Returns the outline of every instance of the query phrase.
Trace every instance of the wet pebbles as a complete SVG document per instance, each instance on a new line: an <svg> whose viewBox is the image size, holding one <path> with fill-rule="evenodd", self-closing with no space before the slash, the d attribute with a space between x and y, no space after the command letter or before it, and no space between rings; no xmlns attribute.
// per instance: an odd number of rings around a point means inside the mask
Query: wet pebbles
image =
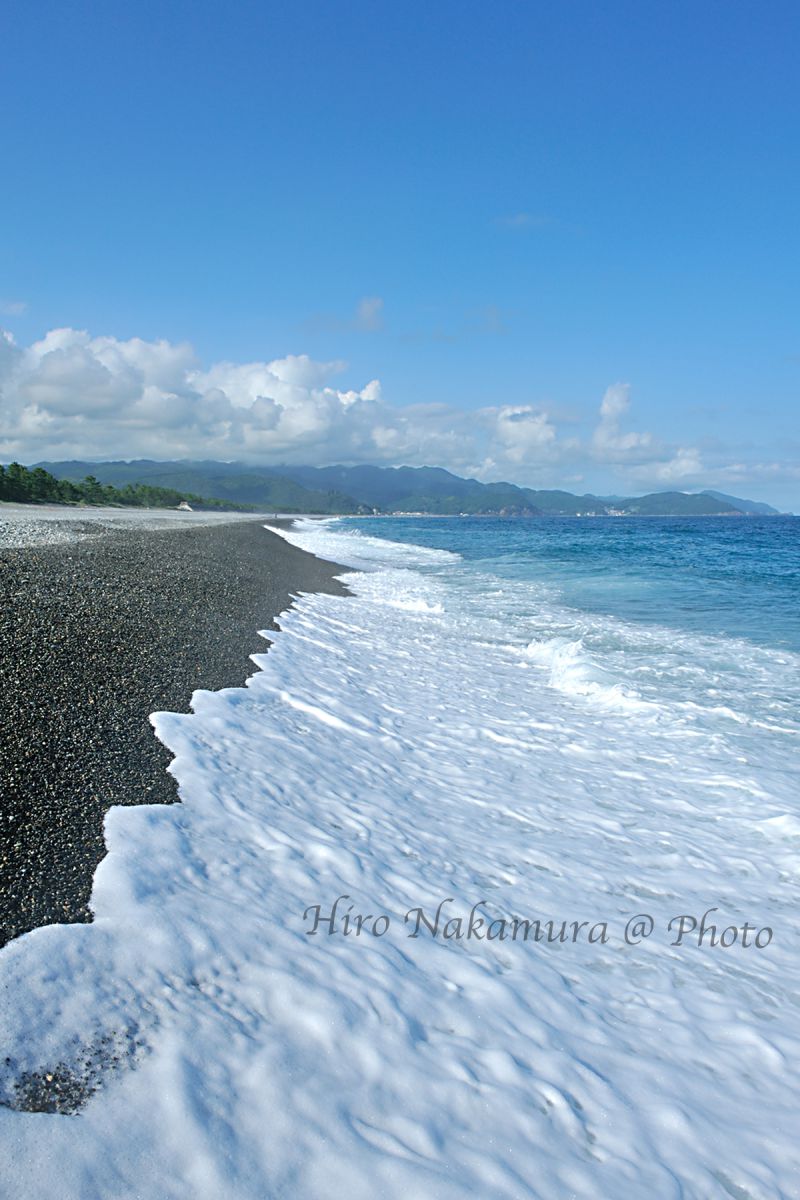
<svg viewBox="0 0 800 1200"><path fill-rule="evenodd" d="M94 870L104 854L103 815L111 804L172 803L177 799L175 783L166 770L171 755L156 739L147 716L157 710L187 711L193 689L241 685L254 669L248 654L267 649L257 630L275 628L274 618L290 604L292 592L346 590L333 577L344 569L296 550L256 521L172 530L104 530L74 541L0 550L0 944L34 927L54 922L90 920L88 904Z"/></svg>

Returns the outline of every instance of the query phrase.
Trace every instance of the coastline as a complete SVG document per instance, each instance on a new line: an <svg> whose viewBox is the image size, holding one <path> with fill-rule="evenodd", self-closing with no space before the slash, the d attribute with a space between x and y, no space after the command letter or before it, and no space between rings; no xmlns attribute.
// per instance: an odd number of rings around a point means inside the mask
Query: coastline
<svg viewBox="0 0 800 1200"><path fill-rule="evenodd" d="M772 1048L798 1044L797 1020L763 1000L797 988L797 910L789 891L797 826L791 732L736 720L760 691L771 706L792 685L792 664L756 647L745 664L673 629L640 637L637 625L602 622L604 658L581 657L580 637L598 626L549 602L539 586L473 570L453 537L450 550L360 536L323 522L288 529L286 539L321 558L352 564L347 595L309 594L281 617L281 633L245 688L199 692L191 716L162 710L153 718L186 805L109 811L104 828L108 852L92 881L93 926L47 927L6 947L0 1022L0 1133L15 1150L0 1171L7 1194L116 1195L202 1199L372 1194L377 1179L388 1197L447 1195L662 1195L678 1181L691 1195L715 1195L719 1162L741 1192L788 1196L798 1169L796 1146L787 1135L796 1106L791 1073L776 1071ZM631 695L610 675L616 646L644 688L646 666L658 695ZM510 533L486 546L489 563L515 546ZM703 676L715 687L710 706L696 703ZM730 1045L749 1046L742 1068Z"/></svg>
<svg viewBox="0 0 800 1200"><path fill-rule="evenodd" d="M4 597L0 619L0 822L0 945L41 925L91 920L88 904L95 869L106 853L102 821L110 806L177 802L177 783L166 769L173 756L156 738L148 717L154 711L188 712L194 690L242 686L255 669L248 655L267 649L259 630L277 629L276 620L299 592L348 592L335 577L348 569L301 551L263 527L267 517L189 522L151 515L119 525L107 514L59 525L59 541L48 540L41 512L31 512L27 523L41 526L23 546L0 545L0 583Z"/></svg>

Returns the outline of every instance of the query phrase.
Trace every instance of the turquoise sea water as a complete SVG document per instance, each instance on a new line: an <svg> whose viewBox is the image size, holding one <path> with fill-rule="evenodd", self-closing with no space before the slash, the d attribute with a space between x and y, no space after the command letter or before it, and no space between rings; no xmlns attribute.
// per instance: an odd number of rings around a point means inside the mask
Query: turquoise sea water
<svg viewBox="0 0 800 1200"><path fill-rule="evenodd" d="M553 599L582 613L603 614L631 622L671 627L684 631L746 639L757 645L800 652L800 518L782 517L729 519L697 518L496 519L492 518L381 518L341 522L343 526L377 538L453 551L460 555L466 568L510 582L543 585Z"/></svg>
<svg viewBox="0 0 800 1200"><path fill-rule="evenodd" d="M132 1195L163 1200L165 1179L186 1179L180 1198L338 1197L623 1200L735 1197L788 1200L800 1175L795 1062L800 1054L800 931L798 761L800 678L796 617L796 523L789 521L653 521L309 520L280 529L287 542L349 568L349 595L307 594L283 614L246 688L194 692L191 713L154 713L155 732L171 752L181 805L113 807L105 819L108 854L94 878L92 925L52 926L7 946L0 1029L7 1067L0 1100L61 1064L81 1079L99 1044L119 1051L119 1070L105 1073L79 1119L0 1108L0 1133L16 1151L0 1161L0 1195ZM330 913L338 902L367 928L311 930L308 917ZM517 917L552 930L519 940L502 932ZM406 915L424 910L437 933L409 936ZM470 934L470 913L492 919L478 938Z"/></svg>

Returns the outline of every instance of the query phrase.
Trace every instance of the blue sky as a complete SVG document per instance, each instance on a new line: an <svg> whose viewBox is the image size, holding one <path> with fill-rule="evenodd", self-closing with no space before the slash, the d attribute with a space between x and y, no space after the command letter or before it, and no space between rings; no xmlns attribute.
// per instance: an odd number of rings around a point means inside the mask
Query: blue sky
<svg viewBox="0 0 800 1200"><path fill-rule="evenodd" d="M207 456L280 461L432 462L487 477L610 492L710 485L800 508L798 268L798 6L792 3L391 3L109 3L6 5L0 30L4 178L0 243L0 324L10 333L3 352L1 457L110 456Z"/></svg>

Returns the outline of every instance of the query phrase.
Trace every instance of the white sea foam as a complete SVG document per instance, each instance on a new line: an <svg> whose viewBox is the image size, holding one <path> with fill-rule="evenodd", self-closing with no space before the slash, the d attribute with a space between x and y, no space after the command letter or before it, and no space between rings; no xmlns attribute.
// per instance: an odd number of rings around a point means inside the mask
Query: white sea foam
<svg viewBox="0 0 800 1200"><path fill-rule="evenodd" d="M113 809L106 820L109 854L95 876L95 925L41 929L4 949L0 1028L8 1057L4 1096L13 1104L32 1076L79 1065L98 1045L120 1065L88 1072L99 1087L78 1118L0 1109L4 1154L0 1191L18 1197L258 1198L564 1198L791 1197L800 1178L794 1069L800 1045L796 772L772 737L698 704L695 712L680 706L714 667L645 631L630 633L625 660L619 631L601 623L577 629L556 605L536 625L528 598L497 595L494 615L455 557L393 546L310 523L286 536L309 549L369 569L349 578L355 597L308 596L281 619L282 630L246 689L195 693L193 715L158 714L155 728L173 752L183 806ZM444 914L464 917L479 900L491 916L608 924L608 942L546 942L410 936L403 914L421 906L429 920L448 897ZM775 929L769 947L672 945L669 920L708 911L718 930L746 922ZM392 919L385 936L308 934L316 904L323 915L340 895L343 910ZM635 688L640 706L612 705L605 691L563 685L571 670L600 689ZM638 946L625 945L624 924L636 913L651 913L656 930ZM736 691L720 662L717 683ZM668 677L659 697L653 672ZM674 681L684 666L689 689Z"/></svg>

